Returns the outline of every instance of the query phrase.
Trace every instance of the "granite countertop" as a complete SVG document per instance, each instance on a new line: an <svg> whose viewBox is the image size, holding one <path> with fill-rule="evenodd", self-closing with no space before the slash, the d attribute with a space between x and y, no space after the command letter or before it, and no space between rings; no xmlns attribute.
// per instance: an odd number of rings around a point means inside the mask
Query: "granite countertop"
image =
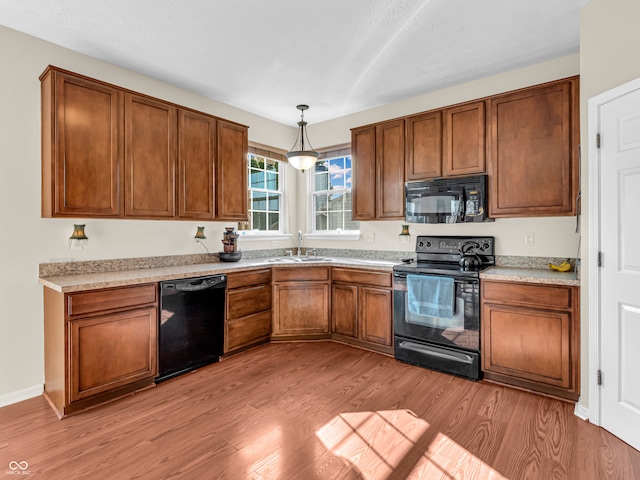
<svg viewBox="0 0 640 480"><path fill-rule="evenodd" d="M559 285L580 286L580 279L575 277L574 272L558 272L550 269L497 266L483 271L480 275L480 279L486 279L507 281Z"/></svg>
<svg viewBox="0 0 640 480"><path fill-rule="evenodd" d="M142 268L107 272L73 274L49 276L39 276L39 283L56 291L64 293L132 285L224 273L228 273L252 270L259 268L293 268L303 265L308 267L313 266L334 266L357 267L374 270L391 272L394 265L401 263L387 260L363 259L334 257L326 260L302 261L296 261L284 263L272 262L273 258L258 258L242 260L238 262L222 262Z"/></svg>

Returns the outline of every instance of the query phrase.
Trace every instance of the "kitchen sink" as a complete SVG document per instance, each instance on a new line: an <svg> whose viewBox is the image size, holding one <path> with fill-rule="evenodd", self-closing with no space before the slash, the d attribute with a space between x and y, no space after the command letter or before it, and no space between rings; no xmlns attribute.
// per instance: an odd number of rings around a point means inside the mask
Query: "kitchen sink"
<svg viewBox="0 0 640 480"><path fill-rule="evenodd" d="M298 256L277 257L268 259L263 263L305 263L326 262L330 262L334 260L332 258L324 257L318 257L310 256L312 257L302 256L298 257Z"/></svg>

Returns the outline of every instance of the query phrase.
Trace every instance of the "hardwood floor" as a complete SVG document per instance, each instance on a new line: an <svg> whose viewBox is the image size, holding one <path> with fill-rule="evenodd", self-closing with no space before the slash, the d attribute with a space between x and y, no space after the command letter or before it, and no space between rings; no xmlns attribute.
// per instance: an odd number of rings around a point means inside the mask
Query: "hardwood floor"
<svg viewBox="0 0 640 480"><path fill-rule="evenodd" d="M16 462L28 462L29 478L40 479L360 479L631 479L640 478L640 453L604 430L574 417L572 404L483 382L473 382L404 364L389 357L333 342L268 344L104 406L59 421L42 396L0 409L0 478L15 478Z"/></svg>

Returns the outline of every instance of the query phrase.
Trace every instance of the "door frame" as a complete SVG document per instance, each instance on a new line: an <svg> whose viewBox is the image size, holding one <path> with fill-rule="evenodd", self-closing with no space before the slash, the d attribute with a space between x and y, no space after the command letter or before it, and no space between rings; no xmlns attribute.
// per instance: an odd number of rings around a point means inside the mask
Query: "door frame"
<svg viewBox="0 0 640 480"><path fill-rule="evenodd" d="M598 264L598 253L601 247L600 230L600 209L601 193L600 184L601 150L597 147L596 138L601 129L601 119L600 110L603 105L640 88L640 78L633 80L588 99L588 139L589 205L588 209L589 219L589 246L588 250L589 268L589 279L588 283L589 301L589 420L593 424L601 426L601 390L597 383L597 374L601 364L601 340L600 336L602 315L601 306L601 273Z"/></svg>

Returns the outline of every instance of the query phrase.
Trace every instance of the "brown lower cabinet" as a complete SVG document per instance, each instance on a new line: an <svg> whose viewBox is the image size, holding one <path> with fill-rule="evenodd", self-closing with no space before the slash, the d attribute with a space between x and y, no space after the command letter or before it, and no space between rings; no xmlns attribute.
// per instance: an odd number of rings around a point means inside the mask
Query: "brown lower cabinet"
<svg viewBox="0 0 640 480"><path fill-rule="evenodd" d="M224 354L233 353L258 344L268 342L271 332L271 307L272 303L271 280L271 268L227 274L227 293L224 350Z"/></svg>
<svg viewBox="0 0 640 480"><path fill-rule="evenodd" d="M334 339L390 354L393 353L392 310L392 281L391 274L386 272L373 272L361 269L334 267L332 271L331 329Z"/></svg>
<svg viewBox="0 0 640 480"><path fill-rule="evenodd" d="M482 368L485 379L575 401L579 395L579 287L482 280Z"/></svg>
<svg viewBox="0 0 640 480"><path fill-rule="evenodd" d="M109 401L121 396L153 385L157 370L157 283L64 294L48 288L44 288L45 334L45 382L44 395L60 417Z"/></svg>
<svg viewBox="0 0 640 480"><path fill-rule="evenodd" d="M272 340L326 338L330 338L329 319L330 285L329 267L273 267L273 274Z"/></svg>

